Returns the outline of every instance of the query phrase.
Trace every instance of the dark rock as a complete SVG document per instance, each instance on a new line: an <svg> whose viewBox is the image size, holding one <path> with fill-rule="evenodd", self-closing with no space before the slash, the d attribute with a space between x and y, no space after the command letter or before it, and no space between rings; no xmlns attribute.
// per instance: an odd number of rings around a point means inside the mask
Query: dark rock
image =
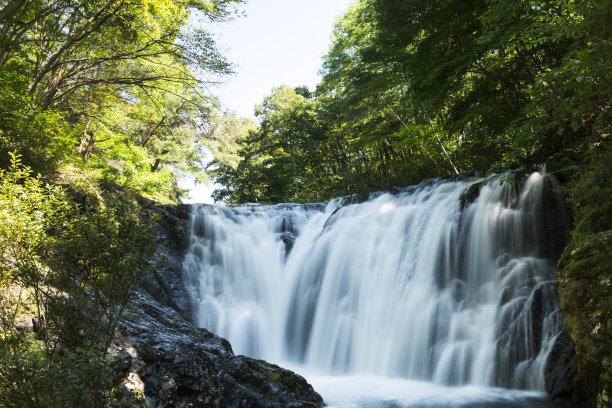
<svg viewBox="0 0 612 408"><path fill-rule="evenodd" d="M571 339L566 329L564 329L557 337L548 358L545 370L545 385L547 394L555 401L570 401L573 397L575 386L574 382L577 372L577 363L574 343Z"/></svg>
<svg viewBox="0 0 612 408"><path fill-rule="evenodd" d="M140 286L156 300L162 304L171 307L185 318L190 319L191 311L182 276L184 258L187 247L191 224L191 206L182 204L178 205L164 205L153 203L145 200L142 205L150 212L150 216L158 215L156 232L158 249L155 261L158 267L152 272L142 277Z"/></svg>
<svg viewBox="0 0 612 408"><path fill-rule="evenodd" d="M482 182L474 183L461 194L460 199L460 207L462 211L466 208L470 206L479 197L481 189L487 183L484 181Z"/></svg>
<svg viewBox="0 0 612 408"><path fill-rule="evenodd" d="M36 334L37 333L43 328L45 324L44 319L43 317L34 317L30 320L32 320L32 324L33 330Z"/></svg>
<svg viewBox="0 0 612 408"><path fill-rule="evenodd" d="M503 289L499 304L500 306L504 305L509 302L512 298L513 294L512 292L512 288L508 286L507 286Z"/></svg>
<svg viewBox="0 0 612 408"><path fill-rule="evenodd" d="M156 214L160 216L158 224L161 228L161 231L169 237L168 242L175 247L175 249L181 250L187 247L191 224L191 213L192 205L188 204L165 205L143 197L139 197L138 200L144 210L148 210L151 215Z"/></svg>
<svg viewBox="0 0 612 408"><path fill-rule="evenodd" d="M435 179L443 182L451 182L464 181L473 178L480 178L484 177L484 172L480 171L469 171L461 173L446 176ZM511 171L510 169L498 169L493 172L496 173L501 173Z"/></svg>
<svg viewBox="0 0 612 408"><path fill-rule="evenodd" d="M294 234L287 232L283 232L280 237L285 247L285 255L288 255L292 249L296 238Z"/></svg>
<svg viewBox="0 0 612 408"><path fill-rule="evenodd" d="M177 407L181 406L204 407L260 407L264 408L299 407L323 407L322 399L302 377L274 365L247 357L234 355L228 342L203 329L198 329L185 320L173 309L162 306L142 292L137 292L118 328L121 334L121 341L115 345L116 354L129 353L131 357L129 373L124 382L125 389L137 389L139 383L148 404L157 407Z"/></svg>
<svg viewBox="0 0 612 408"><path fill-rule="evenodd" d="M534 346L538 348L537 352L539 352L542 336L542 329L544 316L543 294L542 289L538 289L534 290L531 300L530 306L531 320L533 340Z"/></svg>
<svg viewBox="0 0 612 408"><path fill-rule="evenodd" d="M154 208L162 215L162 220L165 225L166 229L170 236L169 237L172 243L174 243L179 250L183 249L187 246L190 232L191 222L191 214L192 206L187 204L181 204L177 205L161 205Z"/></svg>
<svg viewBox="0 0 612 408"><path fill-rule="evenodd" d="M355 193L357 194L353 194L339 198L340 202L340 206L347 206L349 205L362 203L368 201L372 198L372 195L377 195L377 193Z"/></svg>
<svg viewBox="0 0 612 408"><path fill-rule="evenodd" d="M580 396L574 399L576 406L604 408L611 406L612 388L612 230L596 233L584 240L572 241L565 250L559 262L557 273L557 288L559 299L559 304L568 333L575 344L578 366L577 386Z"/></svg>
<svg viewBox="0 0 612 408"><path fill-rule="evenodd" d="M108 354L108 357L111 363L111 367L116 374L116 378L115 383L119 382L127 375L132 364L132 357L124 348L120 347L111 348Z"/></svg>

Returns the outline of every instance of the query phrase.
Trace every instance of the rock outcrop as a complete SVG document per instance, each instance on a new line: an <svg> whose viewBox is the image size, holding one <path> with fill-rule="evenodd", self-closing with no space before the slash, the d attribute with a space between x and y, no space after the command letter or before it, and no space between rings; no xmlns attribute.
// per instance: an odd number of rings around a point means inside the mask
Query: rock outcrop
<svg viewBox="0 0 612 408"><path fill-rule="evenodd" d="M182 264L191 224L190 205L166 206L145 201L140 204L152 214L157 214L158 264L162 266L150 275L144 276L118 327L120 334L111 351L120 384L113 398L117 404L124 403L148 408L201 407L313 408L323 406L323 401L303 377L274 365L247 357L234 355L229 342L204 329L197 328L192 324L189 297L185 290L182 275Z"/></svg>
<svg viewBox="0 0 612 408"><path fill-rule="evenodd" d="M189 297L185 290L182 275L182 265L186 251L191 224L191 205L161 205L152 203L144 200L143 207L151 211L151 216L155 214L158 218L151 217L157 224L157 256L156 263L161 266L150 274L146 275L141 279L140 286L155 299L163 305L171 307L189 321L192 316Z"/></svg>
<svg viewBox="0 0 612 408"><path fill-rule="evenodd" d="M579 406L605 408L612 406L612 230L596 234L582 242L570 244L566 249L560 261L557 276L557 286L559 297L559 304L568 332L575 343L578 365L578 374L575 378L579 392L574 396L574 405Z"/></svg>
<svg viewBox="0 0 612 408"><path fill-rule="evenodd" d="M575 349L575 345L565 328L557 337L549 356L545 370L545 381L546 391L553 401L564 402L570 402L574 396L575 388L575 382L577 371L577 366Z"/></svg>
<svg viewBox="0 0 612 408"><path fill-rule="evenodd" d="M274 365L247 357L234 355L228 342L204 329L197 329L171 308L163 306L145 293L138 291L119 326L120 338L116 343L113 352L118 369L123 374L122 393L116 398L158 408L175 407L279 408L283 407L306 408L323 407L323 400L301 376Z"/></svg>

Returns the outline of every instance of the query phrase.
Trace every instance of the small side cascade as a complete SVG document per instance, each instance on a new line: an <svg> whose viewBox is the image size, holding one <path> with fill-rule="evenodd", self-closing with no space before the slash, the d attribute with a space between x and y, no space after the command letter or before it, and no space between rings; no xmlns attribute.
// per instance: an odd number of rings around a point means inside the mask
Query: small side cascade
<svg viewBox="0 0 612 408"><path fill-rule="evenodd" d="M193 302L195 323L229 340L236 352L331 375L371 375L427 381L443 385L475 385L544 390L544 370L551 347L563 327L554 289L554 270L567 230L565 210L553 176L534 172L520 185L473 177L458 181L434 180L396 192L376 194L362 200L337 199L327 204L225 207L202 205L193 210L190 248L184 263L184 278Z"/></svg>

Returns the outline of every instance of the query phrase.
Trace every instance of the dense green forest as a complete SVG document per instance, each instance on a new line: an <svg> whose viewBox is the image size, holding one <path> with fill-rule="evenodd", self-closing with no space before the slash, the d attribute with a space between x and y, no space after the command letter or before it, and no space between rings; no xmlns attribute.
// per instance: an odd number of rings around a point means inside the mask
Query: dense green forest
<svg viewBox="0 0 612 408"><path fill-rule="evenodd" d="M176 203L182 193L176 181L186 173L204 178L201 161L205 145L223 146L224 138L242 120L221 114L217 101L206 91L206 85L233 71L231 66L217 50L212 35L204 28L210 23L234 17L239 0L0 0L0 407L61 407L132 406L115 398L116 368L107 351L116 334L116 326L141 276L159 265L152 218L137 201Z"/></svg>
<svg viewBox="0 0 612 408"><path fill-rule="evenodd" d="M231 164L220 160L212 165L216 178L224 187L215 196L231 203L327 200L336 196L414 184L425 178L498 167L527 167L552 161L561 169L583 159L582 155L603 143L610 131L611 51L611 1L458 1L360 0L337 22L331 47L323 62L323 78L315 90L282 87L274 89L256 110L261 126L238 141L238 160Z"/></svg>
<svg viewBox="0 0 612 408"><path fill-rule="evenodd" d="M205 24L233 18L243 0L0 0L0 406L47 407L131 406L114 398L115 370L107 353L117 324L140 277L157 265L151 215L138 202L175 203L185 194L176 182L188 173L205 182L209 177L221 185L214 197L227 203L323 201L342 195L409 185L426 178L477 170L545 164L567 184L575 219L574 248L591 234L612 228L612 151L609 138L611 118L612 2L608 0L491 1L487 0L360 0L338 21L329 51L323 61L323 77L316 89L277 87L256 109L257 123L224 112L205 87L232 72L233 66L219 52ZM23 327L24 316L34 316L39 327L33 332ZM206 167L201 160L207 150L215 159Z"/></svg>
<svg viewBox="0 0 612 408"><path fill-rule="evenodd" d="M201 160L204 146L212 140L219 139L218 133L227 121L219 113L218 104L205 89L205 85L232 71L232 67L217 50L211 34L188 20L221 21L236 13L232 4L241 1L147 1L64 1L7 1L0 2L0 107L2 116L0 122L0 164L5 167L9 162L8 152L14 151L21 155L24 163L45 176L63 177L68 184L82 179L94 184L104 181L129 186L147 196L162 201L176 200L181 194L176 185L177 171L202 177Z"/></svg>

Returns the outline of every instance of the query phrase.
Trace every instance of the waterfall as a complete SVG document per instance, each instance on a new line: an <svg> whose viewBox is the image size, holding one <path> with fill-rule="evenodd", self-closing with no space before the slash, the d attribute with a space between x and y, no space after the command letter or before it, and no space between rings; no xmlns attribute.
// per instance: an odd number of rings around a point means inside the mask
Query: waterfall
<svg viewBox="0 0 612 408"><path fill-rule="evenodd" d="M463 385L544 390L544 368L553 340L563 327L554 292L554 273L559 251L565 237L565 215L553 176L535 173L520 183L502 183L498 177L487 181L474 177L457 180L432 180L392 193L373 194L364 201L350 196L323 204L227 207L202 205L193 208L191 242L184 264L184 278L193 302L195 323L228 339L237 353L289 364L329 375L368 375L424 381L445 386Z"/></svg>

